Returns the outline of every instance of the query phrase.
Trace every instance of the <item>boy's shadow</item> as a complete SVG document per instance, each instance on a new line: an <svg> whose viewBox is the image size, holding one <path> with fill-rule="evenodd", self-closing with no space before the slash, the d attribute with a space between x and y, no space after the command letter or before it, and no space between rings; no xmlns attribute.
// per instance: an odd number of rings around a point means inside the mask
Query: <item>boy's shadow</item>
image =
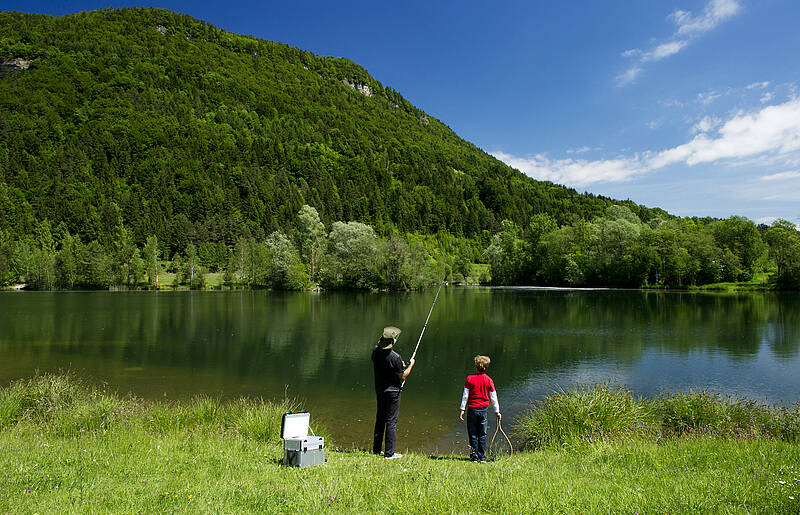
<svg viewBox="0 0 800 515"><path fill-rule="evenodd" d="M431 455L427 457L432 460L436 460L459 461L464 461L468 462L472 460L467 456L459 455Z"/></svg>

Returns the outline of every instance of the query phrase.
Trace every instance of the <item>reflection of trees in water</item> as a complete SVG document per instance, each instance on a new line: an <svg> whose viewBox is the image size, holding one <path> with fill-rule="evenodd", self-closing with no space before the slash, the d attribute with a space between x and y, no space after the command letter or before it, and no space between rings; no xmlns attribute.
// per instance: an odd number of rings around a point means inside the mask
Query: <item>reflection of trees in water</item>
<svg viewBox="0 0 800 515"><path fill-rule="evenodd" d="M398 351L407 359L412 351L434 294L335 292L319 293L227 292L36 293L0 296L0 352L21 353L43 359L77 354L132 366L153 365L219 370L235 379L264 376L294 384L322 383L345 387L372 383L369 354L383 326L394 323L403 329ZM419 353L420 366L415 370L415 383L435 394L448 395L472 369L472 357L479 352L489 354L494 362L489 372L507 382L527 377L533 372L589 360L608 359L623 363L633 363L647 349L684 353L702 350L721 351L731 360L750 360L765 342L779 358L795 358L800 342L800 316L795 308L797 294L712 294L615 291L579 291L498 289L448 289L441 294Z"/></svg>

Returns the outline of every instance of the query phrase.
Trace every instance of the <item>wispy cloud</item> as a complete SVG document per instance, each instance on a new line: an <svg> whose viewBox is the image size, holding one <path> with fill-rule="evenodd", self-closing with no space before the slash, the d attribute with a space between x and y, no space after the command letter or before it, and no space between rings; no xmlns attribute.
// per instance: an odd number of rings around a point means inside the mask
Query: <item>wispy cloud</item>
<svg viewBox="0 0 800 515"><path fill-rule="evenodd" d="M599 148L593 148L588 146L584 146L576 149L570 149L566 150L567 155L568 154L581 154L595 150L599 150Z"/></svg>
<svg viewBox="0 0 800 515"><path fill-rule="evenodd" d="M581 159L561 159L553 160L542 154L526 157L520 157L501 152L494 152L494 156L509 165L536 179L574 186L585 186L593 183L612 182L623 182L644 172L637 158L626 158L590 161Z"/></svg>
<svg viewBox="0 0 800 515"><path fill-rule="evenodd" d="M740 10L740 6L737 0L711 0L706 6L701 14L695 16L691 12L679 10L674 11L669 17L675 22L678 27L677 35L689 35L707 32L715 28L721 23L737 14Z"/></svg>
<svg viewBox="0 0 800 515"><path fill-rule="evenodd" d="M643 70L642 65L658 61L676 54L685 48L696 38L705 33L710 31L739 12L741 8L737 0L710 0L701 14L695 15L691 11L676 10L667 17L674 22L677 27L676 32L665 42L660 43L650 50L630 49L622 53L623 56L635 60L626 71L617 76L617 85L622 86L633 83Z"/></svg>
<svg viewBox="0 0 800 515"><path fill-rule="evenodd" d="M723 94L716 91L708 91L710 92L698 93L697 99L701 104L705 105L709 105L717 99Z"/></svg>
<svg viewBox="0 0 800 515"><path fill-rule="evenodd" d="M568 159L552 159L543 154L521 157L501 152L492 153L494 156L531 177L574 186L584 186L595 183L624 182L671 165L681 164L689 166L700 164L727 161L733 164L748 162L751 166L766 165L774 166L776 161L793 162L800 157L800 98L794 98L782 104L767 106L753 113L740 112L725 121L708 115L695 124L695 136L688 142L668 149L601 160ZM800 176L800 172L792 171L765 176L764 180L792 179Z"/></svg>
<svg viewBox="0 0 800 515"><path fill-rule="evenodd" d="M692 133L696 134L699 133L705 133L710 131L719 126L722 120L712 116L705 116L692 127Z"/></svg>
<svg viewBox="0 0 800 515"><path fill-rule="evenodd" d="M749 90L756 89L764 89L770 85L770 81L764 81L762 82L758 82L747 85L745 89Z"/></svg>
<svg viewBox="0 0 800 515"><path fill-rule="evenodd" d="M688 41L673 41L656 46L656 48L648 52L644 52L641 56L641 61L642 63L658 61L675 54L681 51L688 43Z"/></svg>
<svg viewBox="0 0 800 515"><path fill-rule="evenodd" d="M800 171L787 171L764 176L761 177L762 180L771 181L782 181L787 180L800 179Z"/></svg>

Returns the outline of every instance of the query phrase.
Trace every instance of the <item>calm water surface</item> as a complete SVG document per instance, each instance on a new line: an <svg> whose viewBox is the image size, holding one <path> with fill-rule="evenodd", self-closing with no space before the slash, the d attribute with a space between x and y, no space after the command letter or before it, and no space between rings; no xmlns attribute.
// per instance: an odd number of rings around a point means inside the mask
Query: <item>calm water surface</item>
<svg viewBox="0 0 800 515"><path fill-rule="evenodd" d="M375 408L370 353L384 325L395 325L404 330L396 348L406 360L413 349L435 293L286 293L239 291L235 292L0 292L0 385L44 371L72 370L94 382L104 382L116 391L148 398L182 399L201 394L231 398L241 396L277 398L287 395L302 399L316 422L324 423L338 447L369 448ZM529 403L557 388L600 382L625 385L641 395L705 388L774 404L790 404L800 401L800 294L729 294L525 289L443 288L418 353L417 364L405 387L398 430L398 447L431 452L465 452L465 430L457 415L464 378L472 371L472 357L480 352L493 358L489 373L495 380L507 428Z"/></svg>

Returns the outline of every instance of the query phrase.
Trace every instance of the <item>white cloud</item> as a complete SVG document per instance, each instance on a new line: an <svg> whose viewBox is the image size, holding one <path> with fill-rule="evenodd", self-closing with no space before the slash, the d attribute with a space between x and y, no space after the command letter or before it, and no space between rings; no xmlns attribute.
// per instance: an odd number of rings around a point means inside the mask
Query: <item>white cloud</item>
<svg viewBox="0 0 800 515"><path fill-rule="evenodd" d="M667 41L656 45L652 50L646 51L637 48L624 51L621 56L637 61L628 70L617 76L618 87L633 83L642 71L642 64L659 61L678 53L686 47L698 36L713 29L721 23L739 12L740 6L737 0L710 0L700 15L695 16L690 11L676 10L667 17L673 20L677 26L677 32Z"/></svg>
<svg viewBox="0 0 800 515"><path fill-rule="evenodd" d="M760 100L761 104L766 103L773 99L773 93L769 92L768 92L764 94Z"/></svg>
<svg viewBox="0 0 800 515"><path fill-rule="evenodd" d="M800 189L796 190L783 190L778 193L764 197L763 200L769 201L792 202L800 202Z"/></svg>
<svg viewBox="0 0 800 515"><path fill-rule="evenodd" d="M653 50L642 54L641 62L646 63L644 62L658 61L677 53L685 47L688 43L688 41L673 41L671 42L665 43L658 46Z"/></svg>
<svg viewBox="0 0 800 515"><path fill-rule="evenodd" d="M723 95L719 92L713 91L703 93L699 93L697 96L699 102L704 105L708 105L721 96Z"/></svg>
<svg viewBox="0 0 800 515"><path fill-rule="evenodd" d="M783 104L764 107L761 111L753 114L739 114L726 122L718 129L719 136L714 138L705 133L701 133L688 143L658 153L651 161L650 167L657 168L679 162L684 162L689 165L713 162L718 160L749 157L769 152L780 155L800 150L800 99L794 99Z"/></svg>
<svg viewBox="0 0 800 515"><path fill-rule="evenodd" d="M628 84L634 81L638 77L642 70L642 68L638 66L633 66L623 73L617 76L617 82L620 86Z"/></svg>
<svg viewBox="0 0 800 515"><path fill-rule="evenodd" d="M574 186L583 186L595 183L624 182L664 167L677 164L694 165L728 160L731 164L748 163L752 166L774 165L776 160L792 162L800 157L800 97L781 104L763 107L759 111L749 114L740 112L725 122L713 117L705 117L694 126L699 133L686 143L657 152L649 151L639 154L599 160L573 159L552 159L542 154L529 157L520 157L502 152L493 153L494 156L531 177ZM771 181L800 178L800 170L764 176L764 180ZM795 197L797 192L781 192L783 196Z"/></svg>
<svg viewBox="0 0 800 515"><path fill-rule="evenodd" d="M588 146L584 146L576 149L568 149L566 152L569 154L580 154L592 151L593 150L597 150L599 149L594 149Z"/></svg>
<svg viewBox="0 0 800 515"><path fill-rule="evenodd" d="M758 89L764 89L770 85L770 81L764 81L762 82L758 82L747 85L746 88L747 90Z"/></svg>
<svg viewBox="0 0 800 515"><path fill-rule="evenodd" d="M706 6L700 15L694 16L691 12L679 10L674 11L669 17L675 22L678 27L677 33L681 35L694 34L707 32L713 29L721 23L737 14L740 10L740 6L737 0L711 0Z"/></svg>
<svg viewBox="0 0 800 515"><path fill-rule="evenodd" d="M623 158L592 161L580 159L566 159L552 160L541 154L528 157L519 157L501 152L496 152L491 154L509 165L536 179L575 186L585 186L593 183L614 182L622 182L630 179L645 172L642 168L638 158Z"/></svg>
<svg viewBox="0 0 800 515"><path fill-rule="evenodd" d="M796 179L800 178L800 171L787 171L764 176L761 177L762 180L771 181L779 181Z"/></svg>
<svg viewBox="0 0 800 515"><path fill-rule="evenodd" d="M692 127L692 133L703 133L708 132L719 126L721 122L721 120L715 117L709 116L705 116Z"/></svg>

